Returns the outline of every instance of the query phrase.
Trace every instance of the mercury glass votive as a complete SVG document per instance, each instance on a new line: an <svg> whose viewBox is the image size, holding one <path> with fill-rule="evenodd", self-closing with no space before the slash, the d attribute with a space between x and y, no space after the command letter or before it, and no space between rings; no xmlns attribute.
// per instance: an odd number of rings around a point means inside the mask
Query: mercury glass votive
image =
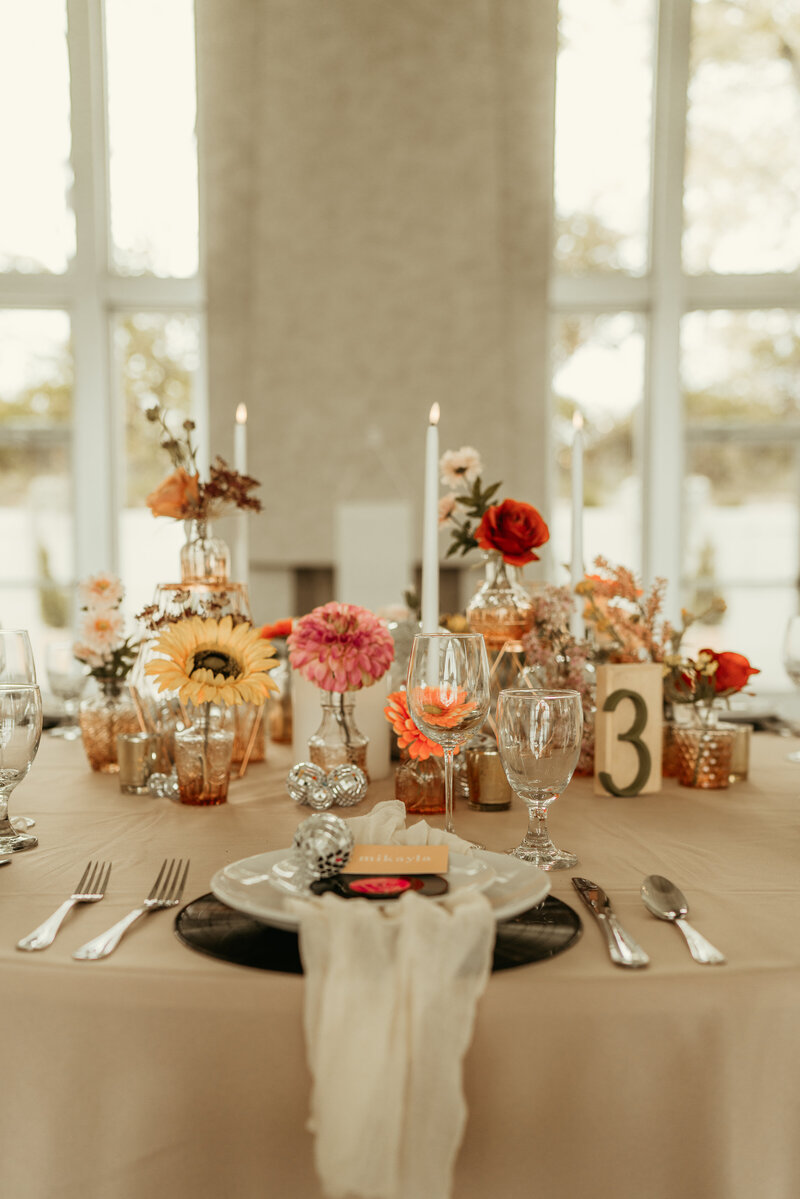
<svg viewBox="0 0 800 1199"><path fill-rule="evenodd" d="M749 724L742 724L736 726L731 759L729 779L731 783L748 780L749 770L751 735L754 730L754 726Z"/></svg>
<svg viewBox="0 0 800 1199"><path fill-rule="evenodd" d="M469 789L469 807L474 810L487 811L507 810L511 805L512 791L508 783L498 748L494 742L487 738L486 744L467 747L465 751Z"/></svg>
<svg viewBox="0 0 800 1199"><path fill-rule="evenodd" d="M157 738L153 735L138 731L138 733L122 733L117 736L117 757L119 768L119 781L121 792L128 794L149 794L149 776L155 768L157 752Z"/></svg>

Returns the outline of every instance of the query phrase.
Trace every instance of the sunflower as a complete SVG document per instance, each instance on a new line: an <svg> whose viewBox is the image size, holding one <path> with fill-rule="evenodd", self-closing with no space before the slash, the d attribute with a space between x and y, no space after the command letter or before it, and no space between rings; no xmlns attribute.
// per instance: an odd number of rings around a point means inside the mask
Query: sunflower
<svg viewBox="0 0 800 1199"><path fill-rule="evenodd" d="M260 637L259 631L246 622L235 626L230 615L218 620L194 616L175 622L162 632L154 647L155 652L162 656L145 664L145 673L153 677L160 691L177 691L182 702L198 705L202 703L221 703L228 706L247 702L262 705L269 691L279 689L266 672L278 665L273 646Z"/></svg>

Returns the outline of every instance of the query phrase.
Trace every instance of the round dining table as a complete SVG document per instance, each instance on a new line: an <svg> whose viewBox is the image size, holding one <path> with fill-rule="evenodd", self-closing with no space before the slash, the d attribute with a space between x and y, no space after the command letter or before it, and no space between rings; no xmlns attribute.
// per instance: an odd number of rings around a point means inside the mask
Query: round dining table
<svg viewBox="0 0 800 1199"><path fill-rule="evenodd" d="M800 767L785 759L794 743L763 733L754 735L749 779L722 790L694 790L667 779L658 793L629 798L595 795L591 779L576 778L550 811L553 839L579 856L579 867L551 874L552 893L579 913L584 929L574 944L551 959L493 973L478 1004L476 1027L463 1067L468 1118L454 1176L453 1199L579 1199L798 1199L800 1177ZM285 785L293 754L280 745L231 784L228 803L212 808L186 807L170 799L122 794L116 777L90 772L80 743L45 737L30 775L12 796L12 814L34 816L39 845L0 870L0 1076L3 1082L0 1195L13 1199L321 1199L308 1124L310 1083L303 1037L303 976L222 962L186 946L176 935L176 909L147 914L104 961L75 961L71 953L141 902L165 858L190 858L185 903L207 893L215 871L240 859L290 845L295 827L310 811L292 802ZM689 901L692 921L728 958L724 966L695 964L679 932L644 908L639 887L649 873L677 882ZM634 970L613 965L600 930L570 884L574 873L603 886L624 926L650 955L650 966ZM15 945L72 893L89 859L113 863L106 897L72 910L52 947L23 953ZM498 851L519 843L528 817L517 799L507 811L479 812L456 806L456 830ZM371 784L357 814L394 795L391 778Z"/></svg>

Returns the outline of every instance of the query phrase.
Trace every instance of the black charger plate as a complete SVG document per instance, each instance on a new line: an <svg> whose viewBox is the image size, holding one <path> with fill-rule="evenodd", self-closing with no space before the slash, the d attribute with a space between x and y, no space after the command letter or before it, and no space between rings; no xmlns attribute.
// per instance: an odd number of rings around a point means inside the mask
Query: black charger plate
<svg viewBox="0 0 800 1199"><path fill-rule="evenodd" d="M251 917L230 908L209 893L194 900L182 909L174 919L177 937L189 947L217 959L238 965L284 973L302 974L297 933L265 925ZM548 895L543 902L512 919L498 923L492 970L502 970L548 959L570 947L580 936L583 927L579 915L563 901Z"/></svg>

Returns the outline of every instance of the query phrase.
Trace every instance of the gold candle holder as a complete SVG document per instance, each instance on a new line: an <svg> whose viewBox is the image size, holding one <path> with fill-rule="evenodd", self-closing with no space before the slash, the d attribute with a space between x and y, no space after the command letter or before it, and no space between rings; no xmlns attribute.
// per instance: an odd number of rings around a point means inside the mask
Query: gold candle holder
<svg viewBox="0 0 800 1199"><path fill-rule="evenodd" d="M125 733L117 735L117 756L119 767L119 778L120 788L123 793L140 795L149 793L149 776L154 769L157 752L157 738L153 735L138 731L138 733Z"/></svg>
<svg viewBox="0 0 800 1199"><path fill-rule="evenodd" d="M733 742L729 779L731 783L748 780L749 772L750 748L751 735L754 730L754 726L749 724L741 724L736 726L736 735Z"/></svg>
<svg viewBox="0 0 800 1199"><path fill-rule="evenodd" d="M512 791L506 777L499 751L494 743L469 747L465 750L469 788L469 807L474 810L487 811L507 810L511 805Z"/></svg>

